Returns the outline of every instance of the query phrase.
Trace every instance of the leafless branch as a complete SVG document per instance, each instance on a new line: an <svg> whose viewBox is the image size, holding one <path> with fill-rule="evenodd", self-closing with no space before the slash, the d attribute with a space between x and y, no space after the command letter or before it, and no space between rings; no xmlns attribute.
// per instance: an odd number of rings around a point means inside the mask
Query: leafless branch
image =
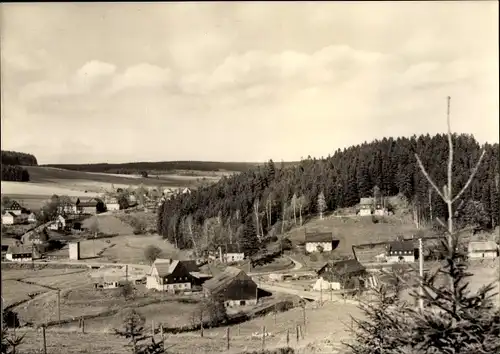
<svg viewBox="0 0 500 354"><path fill-rule="evenodd" d="M436 185L432 180L431 178L425 169L418 155L419 154L415 154L418 164L422 172L428 181L435 190L440 197L445 201L446 200L444 196Z"/></svg>
<svg viewBox="0 0 500 354"><path fill-rule="evenodd" d="M478 170L480 164L485 154L485 150L483 150L478 161L475 166L468 180L464 186L457 195L453 198L452 202L455 202L463 193L469 186L471 182Z"/></svg>

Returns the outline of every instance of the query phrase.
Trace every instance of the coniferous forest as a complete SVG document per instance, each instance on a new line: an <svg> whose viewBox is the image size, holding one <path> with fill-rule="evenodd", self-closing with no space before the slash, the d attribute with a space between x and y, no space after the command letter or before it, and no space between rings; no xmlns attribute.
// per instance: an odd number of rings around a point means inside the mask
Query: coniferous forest
<svg viewBox="0 0 500 354"><path fill-rule="evenodd" d="M407 138L386 138L336 151L331 157L318 159L309 157L294 166L277 165L271 160L266 164L230 177L225 177L215 184L198 189L190 195L179 195L163 204L159 210L157 222L159 233L180 248L198 246L212 233L211 238L220 243L235 242L251 253L257 250L257 235L265 235L272 231L283 232L282 220L290 220L300 212L301 217L319 213L318 208L332 211L338 208L351 207L359 203L360 198L373 196L373 190L376 185L384 196L403 195L410 204L418 208L423 218L429 218L429 184L420 171L415 156L417 152L426 169L440 188L446 183L446 163L448 156L448 142L445 133L431 137L429 134ZM458 191L465 184L481 153L483 147L486 152L484 158L470 187L456 202L459 210L474 208L473 214L481 215L484 229L493 228L499 223L499 144L486 144L482 146L470 135L456 133L453 137L454 143L453 190ZM447 218L447 207L433 191L431 199L433 217Z"/></svg>
<svg viewBox="0 0 500 354"><path fill-rule="evenodd" d="M7 151L1 150L1 161L2 165L1 174L1 181L17 181L26 182L30 180L29 174L27 170L20 166L37 166L37 160L34 155L20 152L11 151Z"/></svg>

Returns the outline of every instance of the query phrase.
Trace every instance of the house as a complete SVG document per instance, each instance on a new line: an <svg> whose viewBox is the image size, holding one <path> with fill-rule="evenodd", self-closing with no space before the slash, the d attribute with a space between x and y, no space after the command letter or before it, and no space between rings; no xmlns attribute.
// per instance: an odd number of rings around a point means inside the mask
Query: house
<svg viewBox="0 0 500 354"><path fill-rule="evenodd" d="M185 188L181 191L181 194L190 194L193 192L188 188L187 187Z"/></svg>
<svg viewBox="0 0 500 354"><path fill-rule="evenodd" d="M407 262L415 262L415 247L413 241L405 240L394 241L389 243L386 247L386 259L388 263Z"/></svg>
<svg viewBox="0 0 500 354"><path fill-rule="evenodd" d="M80 202L80 198L67 198L60 202L57 208L57 212L60 214L65 214L63 215L70 214L76 214L77 212L77 206Z"/></svg>
<svg viewBox="0 0 500 354"><path fill-rule="evenodd" d="M77 204L77 212L81 214L86 214L94 215L105 210L105 205L103 201L97 198L92 198L88 200L80 200Z"/></svg>
<svg viewBox="0 0 500 354"><path fill-rule="evenodd" d="M18 224L20 221L20 214L18 215L11 211L4 211L4 213L2 215L2 224L5 225L11 225Z"/></svg>
<svg viewBox="0 0 500 354"><path fill-rule="evenodd" d="M124 285L128 282L134 284L138 284L142 282L145 277L144 271L139 271L125 266L121 268L102 268L96 271L91 273L91 276L94 288L99 289L114 289Z"/></svg>
<svg viewBox="0 0 500 354"><path fill-rule="evenodd" d="M115 211L120 209L120 206L117 198L115 197L107 197L105 200L105 204L107 212L108 211Z"/></svg>
<svg viewBox="0 0 500 354"><path fill-rule="evenodd" d="M313 290L317 291L324 290L329 290L352 289L366 286L369 282L370 277L366 271L365 267L355 259L347 259L349 260L344 260L333 263L325 263L317 272L318 278L316 282L313 286Z"/></svg>
<svg viewBox="0 0 500 354"><path fill-rule="evenodd" d="M167 259L156 259L151 268L151 273L147 276L146 285L146 289L153 289L159 291L167 291L173 293L178 292L191 291L192 283L193 279L187 268L179 260Z"/></svg>
<svg viewBox="0 0 500 354"><path fill-rule="evenodd" d="M33 246L31 245L26 245L20 244L18 245L13 245L9 246L9 247L6 254L6 259L14 262L17 261L29 261L33 260Z"/></svg>
<svg viewBox="0 0 500 354"><path fill-rule="evenodd" d="M132 207L137 205L138 203L136 195L130 194L127 196L127 202L129 207Z"/></svg>
<svg viewBox="0 0 500 354"><path fill-rule="evenodd" d="M360 201L360 208L358 214L360 216L367 216L372 214L373 202L373 198L361 198Z"/></svg>
<svg viewBox="0 0 500 354"><path fill-rule="evenodd" d="M10 212L18 216L21 215L23 209L22 207L17 201L13 200L10 200L4 204L4 206L3 210L6 212Z"/></svg>
<svg viewBox="0 0 500 354"><path fill-rule="evenodd" d="M221 245L222 253L222 259L224 263L229 263L243 261L245 257L245 256L244 252L240 250L240 248L239 244L233 243L229 244L226 244L222 246Z"/></svg>
<svg viewBox="0 0 500 354"><path fill-rule="evenodd" d="M221 299L224 303L226 307L252 305L256 305L258 300L258 288L256 283L244 271L234 267L227 267L223 272L208 280L203 285L204 295Z"/></svg>
<svg viewBox="0 0 500 354"><path fill-rule="evenodd" d="M38 228L27 233L22 236L22 243L25 245L29 245L34 244L38 245L47 243L49 239L49 237L45 227L41 228Z"/></svg>
<svg viewBox="0 0 500 354"><path fill-rule="evenodd" d="M305 245L306 251L310 253L319 252L329 252L335 249L338 245L339 241L333 239L333 234L329 232L315 232L309 233L305 230Z"/></svg>
<svg viewBox="0 0 500 354"><path fill-rule="evenodd" d="M65 229L66 225L66 218L61 215L58 215L53 222L49 225L49 229L54 231L61 230Z"/></svg>
<svg viewBox="0 0 500 354"><path fill-rule="evenodd" d="M211 278L212 278L212 275L202 273L197 263L197 261L193 260L183 260L181 261L180 261L192 277L192 286L200 286L206 281Z"/></svg>
<svg viewBox="0 0 500 354"><path fill-rule="evenodd" d="M499 246L493 241L471 241L468 246L468 257L471 259L495 258L499 256Z"/></svg>
<svg viewBox="0 0 500 354"><path fill-rule="evenodd" d="M27 221L30 223L37 223L38 220L36 215L34 215L36 214L32 212L28 214Z"/></svg>

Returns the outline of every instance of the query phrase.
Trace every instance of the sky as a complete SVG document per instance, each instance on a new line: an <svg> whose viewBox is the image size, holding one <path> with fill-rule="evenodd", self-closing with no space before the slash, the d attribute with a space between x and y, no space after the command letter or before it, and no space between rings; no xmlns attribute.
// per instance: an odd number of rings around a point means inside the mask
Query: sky
<svg viewBox="0 0 500 354"><path fill-rule="evenodd" d="M428 2L245 2L111 3L13 3L0 5L1 65L1 148L35 154L40 163L76 163L191 160L263 162L269 159L295 161L308 156L325 157L340 148L387 137L443 133L446 129L446 97L451 96L452 131L473 134L480 143L499 141L499 86L498 5L496 1Z"/></svg>

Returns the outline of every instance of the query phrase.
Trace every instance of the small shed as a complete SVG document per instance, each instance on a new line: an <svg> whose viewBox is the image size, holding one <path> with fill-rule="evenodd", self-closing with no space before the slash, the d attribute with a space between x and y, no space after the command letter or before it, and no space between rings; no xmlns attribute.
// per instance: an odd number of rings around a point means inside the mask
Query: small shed
<svg viewBox="0 0 500 354"><path fill-rule="evenodd" d="M468 255L470 259L475 259L494 258L498 257L499 253L499 246L493 241L471 241L468 246Z"/></svg>
<svg viewBox="0 0 500 354"><path fill-rule="evenodd" d="M339 240L334 240L332 232L305 232L305 245L306 251L310 253L319 252L329 252L335 249L339 245Z"/></svg>
<svg viewBox="0 0 500 354"><path fill-rule="evenodd" d="M360 198L360 204L359 215L362 216L367 216L372 214L372 211L374 202L373 198Z"/></svg>

